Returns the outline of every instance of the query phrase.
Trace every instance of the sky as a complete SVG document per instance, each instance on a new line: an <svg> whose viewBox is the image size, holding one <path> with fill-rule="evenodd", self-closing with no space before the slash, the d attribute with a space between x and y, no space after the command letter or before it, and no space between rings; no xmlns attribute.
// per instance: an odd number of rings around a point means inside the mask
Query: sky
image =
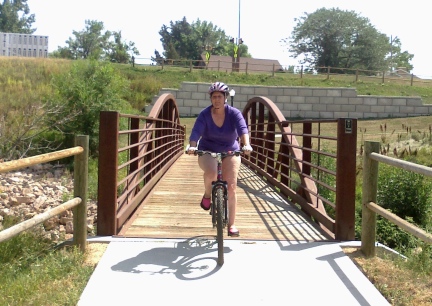
<svg viewBox="0 0 432 306"><path fill-rule="evenodd" d="M243 39L252 57L262 59L276 59L282 66L299 65L298 60L291 57L287 46L280 40L289 38L296 23L295 19L322 8L337 8L356 12L360 16L368 18L370 22L378 31L394 38L399 37L403 50L415 55L411 63L415 67L411 72L420 77L432 79L432 65L431 54L432 40L427 36L431 18L428 0L411 0L400 4L392 0L305 0L301 1L277 0L218 0L214 1L198 0L167 0L161 1L125 0L118 2L102 0L27 0L31 14L35 14L36 21L32 27L37 29L35 35L49 36L49 52L56 50L59 46L64 47L68 38L73 36L72 32L84 30L86 20L102 21L106 30L121 31L123 40L134 42L140 53L137 57L137 63L147 63L157 49L162 55L163 50L159 33L162 26L181 20L185 17L189 23L199 20L209 22L223 30L227 36Z"/></svg>

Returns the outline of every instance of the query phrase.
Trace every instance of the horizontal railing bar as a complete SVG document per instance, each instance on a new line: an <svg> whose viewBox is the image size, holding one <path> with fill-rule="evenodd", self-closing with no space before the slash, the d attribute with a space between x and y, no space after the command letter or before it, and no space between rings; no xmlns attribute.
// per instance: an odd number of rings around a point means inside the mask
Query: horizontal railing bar
<svg viewBox="0 0 432 306"><path fill-rule="evenodd" d="M119 117L122 118L140 119L152 121L160 122L164 122L171 123L172 125L173 121L171 120L163 119L159 118L151 117L146 116L129 114L119 113Z"/></svg>
<svg viewBox="0 0 432 306"><path fill-rule="evenodd" d="M321 139L337 141L337 137L331 136L326 136L315 134L311 134L293 133L283 132L278 134L282 135L293 136L309 137L313 139Z"/></svg>
<svg viewBox="0 0 432 306"><path fill-rule="evenodd" d="M146 156L159 150L161 149L159 148L165 147L168 145L178 142L178 140L173 140L173 141L165 143L166 144L159 146L161 147L154 148L151 150L146 151L146 153L144 154L129 160L126 162L118 166L117 170L121 170L127 166L138 160L142 159ZM178 145L175 145L171 147L168 149L173 149L175 150ZM163 151L165 152L169 151L167 150ZM119 153L121 152L119 149Z"/></svg>
<svg viewBox="0 0 432 306"><path fill-rule="evenodd" d="M32 218L15 225L4 230L0 232L0 243L10 239L14 237L22 232L31 228L39 224L44 222L49 219L62 213L82 203L82 198L75 198L68 201L56 207L37 215Z"/></svg>
<svg viewBox="0 0 432 306"><path fill-rule="evenodd" d="M365 204L369 209L380 215L398 226L411 234L425 242L432 244L432 234L428 233L420 228L412 224L396 215L392 213L386 209L373 202L370 202Z"/></svg>
<svg viewBox="0 0 432 306"><path fill-rule="evenodd" d="M171 132L171 131L175 130L183 132L185 130L172 127L163 127L161 128L147 128L139 129L127 130L123 130L119 131L119 135L130 134L144 132L162 131L166 130ZM176 126L180 126L182 125L178 125Z"/></svg>
<svg viewBox="0 0 432 306"><path fill-rule="evenodd" d="M383 155L376 153L371 153L370 156L371 159L393 166L394 166L410 171L431 177L432 177L432 168L426 166L420 165L410 162L393 158Z"/></svg>
<svg viewBox="0 0 432 306"><path fill-rule="evenodd" d="M71 148L62 150L50 153L48 153L22 159L0 163L0 173L16 170L42 163L46 163L52 161L80 154L85 150L81 146Z"/></svg>
<svg viewBox="0 0 432 306"><path fill-rule="evenodd" d="M123 185L125 183L132 177L144 169L145 167L159 159L160 157L158 156L149 161L145 164L131 173L126 177L119 181L117 185L118 187ZM170 160L177 153L173 152L172 153L167 155L157 164L152 167L156 168L160 165L166 160ZM140 182L145 179L147 175L151 173L151 171L147 172L149 173L144 174L140 181L138 181L135 185L131 185L132 189L139 185ZM167 152L169 151L167 150L160 155L162 155Z"/></svg>
<svg viewBox="0 0 432 306"><path fill-rule="evenodd" d="M155 141L162 140L167 138L170 139L174 137L171 135L165 135L165 136L154 138L148 139L144 141L136 143L136 144L131 145L124 147L118 149L118 153L121 153L128 150L138 146L141 146L146 144L151 143ZM172 143L172 142L173 141L169 142ZM174 141L176 141L175 139Z"/></svg>

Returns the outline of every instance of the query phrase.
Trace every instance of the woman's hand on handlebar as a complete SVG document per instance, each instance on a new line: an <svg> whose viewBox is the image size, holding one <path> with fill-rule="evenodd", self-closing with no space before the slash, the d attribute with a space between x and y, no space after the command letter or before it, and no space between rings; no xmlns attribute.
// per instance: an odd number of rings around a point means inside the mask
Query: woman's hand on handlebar
<svg viewBox="0 0 432 306"><path fill-rule="evenodd" d="M197 147L193 147L189 145L186 148L186 149L185 153L190 155L194 155L195 153L198 149Z"/></svg>
<svg viewBox="0 0 432 306"><path fill-rule="evenodd" d="M250 154L253 150L253 148L249 145L245 145L240 149L245 153L243 154L249 155L250 155Z"/></svg>

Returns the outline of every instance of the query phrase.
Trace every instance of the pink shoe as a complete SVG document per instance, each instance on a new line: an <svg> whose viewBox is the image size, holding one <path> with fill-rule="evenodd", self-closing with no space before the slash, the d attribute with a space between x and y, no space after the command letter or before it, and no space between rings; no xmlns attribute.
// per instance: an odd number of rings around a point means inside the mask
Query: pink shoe
<svg viewBox="0 0 432 306"><path fill-rule="evenodd" d="M210 198L205 198L203 195L203 197L200 204L201 208L203 208L205 210L209 210L211 206L211 203Z"/></svg>
<svg viewBox="0 0 432 306"><path fill-rule="evenodd" d="M228 231L228 236L233 237L239 237L240 235L238 230L234 225L230 227Z"/></svg>

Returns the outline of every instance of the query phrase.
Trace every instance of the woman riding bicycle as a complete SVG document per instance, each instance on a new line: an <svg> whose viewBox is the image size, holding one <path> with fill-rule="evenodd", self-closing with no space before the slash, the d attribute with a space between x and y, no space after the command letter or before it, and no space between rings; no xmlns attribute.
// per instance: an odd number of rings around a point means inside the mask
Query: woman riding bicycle
<svg viewBox="0 0 432 306"><path fill-rule="evenodd" d="M229 89L227 85L221 82L216 82L210 85L209 92L211 105L202 110L195 123L190 136L190 142L187 150L189 154L193 154L197 149L206 151L219 152L235 151L240 149L238 138L243 145L242 150L248 155L252 150L249 139L249 132L245 121L241 112L237 109L227 104L227 97L229 93ZM223 179L228 182L228 209L229 213L228 220L228 235L238 237L239 232L235 225L235 220L237 201L237 196L236 192L238 172L240 167L241 159L239 156L229 156L223 159L222 166ZM198 163L203 172L205 190L200 205L205 210L209 210L211 205L211 198L212 181L216 181L217 175L217 161L209 155L203 155L198 158Z"/></svg>

